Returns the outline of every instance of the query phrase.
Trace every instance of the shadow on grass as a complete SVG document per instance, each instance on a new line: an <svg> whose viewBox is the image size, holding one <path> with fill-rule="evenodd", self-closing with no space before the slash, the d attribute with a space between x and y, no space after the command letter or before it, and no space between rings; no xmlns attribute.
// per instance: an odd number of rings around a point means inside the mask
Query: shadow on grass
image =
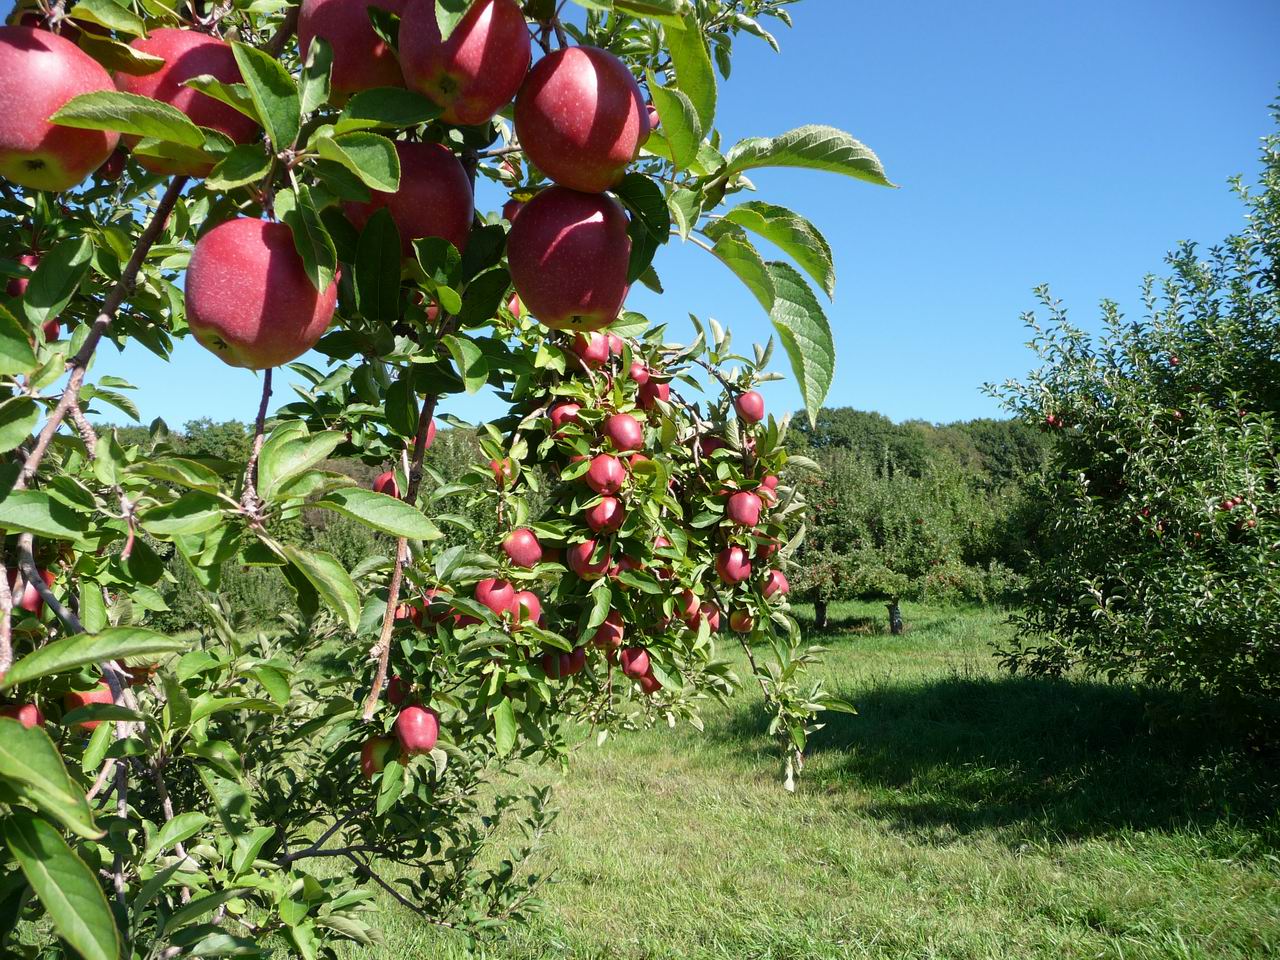
<svg viewBox="0 0 1280 960"><path fill-rule="evenodd" d="M858 708L859 715L824 713L825 728L810 739L807 788L827 791L856 790L866 796L864 811L900 830L941 844L977 832L992 832L1013 843L1068 839L1133 830L1198 829L1222 856L1249 857L1280 851L1280 819L1275 812L1280 789L1277 758L1253 755L1199 704L1174 694L1101 683L960 674L914 683L882 682L840 692ZM731 737L763 752L776 750L763 731L767 719L758 708L732 713L714 734Z"/></svg>

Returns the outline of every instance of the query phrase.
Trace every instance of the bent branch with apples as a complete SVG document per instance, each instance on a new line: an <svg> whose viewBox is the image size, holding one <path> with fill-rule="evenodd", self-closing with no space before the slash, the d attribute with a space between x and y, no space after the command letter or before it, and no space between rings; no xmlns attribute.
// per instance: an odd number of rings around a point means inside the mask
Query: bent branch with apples
<svg viewBox="0 0 1280 960"><path fill-rule="evenodd" d="M725 145L715 126L717 85L743 32L777 46L765 23L790 24L789 0L527 0L305 0L300 7L135 0L40 1L17 9L0 36L0 269L9 277L0 308L0 525L5 535L0 563L0 806L0 948L19 942L83 957L330 956L338 941L376 942L379 894L437 924L473 935L528 916L538 882L534 849L553 819L548 792L508 776L514 764L562 762L578 743L658 721L698 723L700 704L758 683L791 790L819 712L846 706L803 673L816 658L789 613L787 567L803 532L802 460L786 453L787 418L770 415L756 387L769 379L773 342L740 354L718 322L694 318L694 343L671 343L664 325L625 307L634 283L662 291L653 256L668 242L718 260L744 282L771 320L810 413L822 405L836 362L823 302L835 292L831 250L801 214L744 194L757 167L800 166L889 186L876 155L844 132L818 125ZM91 373L104 347L170 358L188 334L242 375L258 409L252 446L242 462L181 454L161 419L141 443L124 442L105 419L138 416L127 381ZM228 564L275 570L297 600L275 623L243 625L218 592ZM200 585L211 629L167 636L150 627L179 566ZM372 555L340 559L308 538L304 510L375 531ZM432 468L437 428L476 429L484 459L458 478ZM506 410L489 423L464 423L467 396L489 390ZM301 382L290 401L269 412L280 366ZM380 472L370 490L339 469L357 460ZM476 211L476 188L508 199L499 212ZM752 677L738 677L729 654L740 645ZM477 509L496 520L497 538L472 522ZM761 238L786 258L765 259Z"/></svg>

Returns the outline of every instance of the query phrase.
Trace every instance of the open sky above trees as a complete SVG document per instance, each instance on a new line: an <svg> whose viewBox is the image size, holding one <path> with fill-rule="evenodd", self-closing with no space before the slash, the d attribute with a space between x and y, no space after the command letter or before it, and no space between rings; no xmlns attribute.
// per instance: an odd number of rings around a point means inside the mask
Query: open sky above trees
<svg viewBox="0 0 1280 960"><path fill-rule="evenodd" d="M1031 364L1018 314L1034 304L1031 287L1046 280L1069 305L1075 321L1092 330L1102 296L1135 309L1140 275L1163 269L1162 254L1182 237L1211 242L1239 226L1240 209L1224 185L1228 175L1255 171L1258 140L1268 129L1267 104L1277 96L1274 38L1280 34L1280 7L1269 0L1227 0L1219 4L1088 1L1065 8L1006 0L957 7L940 1L878 6L831 1L796 8L797 30L780 33L781 56L760 42L743 40L731 80L721 86L721 126L730 137L785 130L817 119L846 129L876 148L901 191L851 190L811 171L761 171L774 200L808 213L831 241L841 279L829 314L836 331L839 366L828 404L878 410L893 418L944 421L999 414L994 402L977 391L982 382L1022 374ZM104 352L97 368L134 381L144 421L163 412L175 425L196 417L252 419L261 387L255 373L226 367L188 340L172 365ZM635 291L628 305L684 329L686 309L731 323L739 341L764 340L769 321L738 281L719 264L670 245L655 262L669 295ZM766 393L772 410L798 408L799 394L789 381ZM482 397L450 410L470 421L492 413L495 405ZM290 402L291 390L276 389L275 403ZM479 206L497 206L482 190Z"/></svg>

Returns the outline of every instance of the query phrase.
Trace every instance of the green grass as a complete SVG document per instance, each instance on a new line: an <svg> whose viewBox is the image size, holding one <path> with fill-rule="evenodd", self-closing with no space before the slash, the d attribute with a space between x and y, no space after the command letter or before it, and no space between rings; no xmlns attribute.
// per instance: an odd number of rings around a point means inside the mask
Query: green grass
<svg viewBox="0 0 1280 960"><path fill-rule="evenodd" d="M1252 958L1280 956L1280 822L1262 761L1245 759L1211 722L1177 719L1187 706L1176 697L1097 683L1016 678L998 672L989 644L1008 630L999 611L907 607L908 635L898 638L858 628L883 608L849 605L833 611L836 627L824 640L832 649L823 668L830 685L858 706L858 717L837 716L813 741L799 791L790 796L781 789L779 763L765 734L757 695L709 712L706 732L660 729L580 749L557 794L562 813L540 864L557 878L542 892L548 908L533 925L476 951L493 958L963 958ZM347 956L390 958L466 955L409 915L389 904L383 929L386 945Z"/></svg>

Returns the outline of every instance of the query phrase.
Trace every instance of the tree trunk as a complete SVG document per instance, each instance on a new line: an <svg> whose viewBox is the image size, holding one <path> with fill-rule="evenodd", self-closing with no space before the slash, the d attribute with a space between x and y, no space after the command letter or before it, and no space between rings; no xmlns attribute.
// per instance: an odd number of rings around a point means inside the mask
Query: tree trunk
<svg viewBox="0 0 1280 960"><path fill-rule="evenodd" d="M902 635L904 626L898 601L895 599L887 605L889 619L890 631L892 635Z"/></svg>
<svg viewBox="0 0 1280 960"><path fill-rule="evenodd" d="M815 600L815 628L819 630L826 630L828 623L828 605L826 600Z"/></svg>

